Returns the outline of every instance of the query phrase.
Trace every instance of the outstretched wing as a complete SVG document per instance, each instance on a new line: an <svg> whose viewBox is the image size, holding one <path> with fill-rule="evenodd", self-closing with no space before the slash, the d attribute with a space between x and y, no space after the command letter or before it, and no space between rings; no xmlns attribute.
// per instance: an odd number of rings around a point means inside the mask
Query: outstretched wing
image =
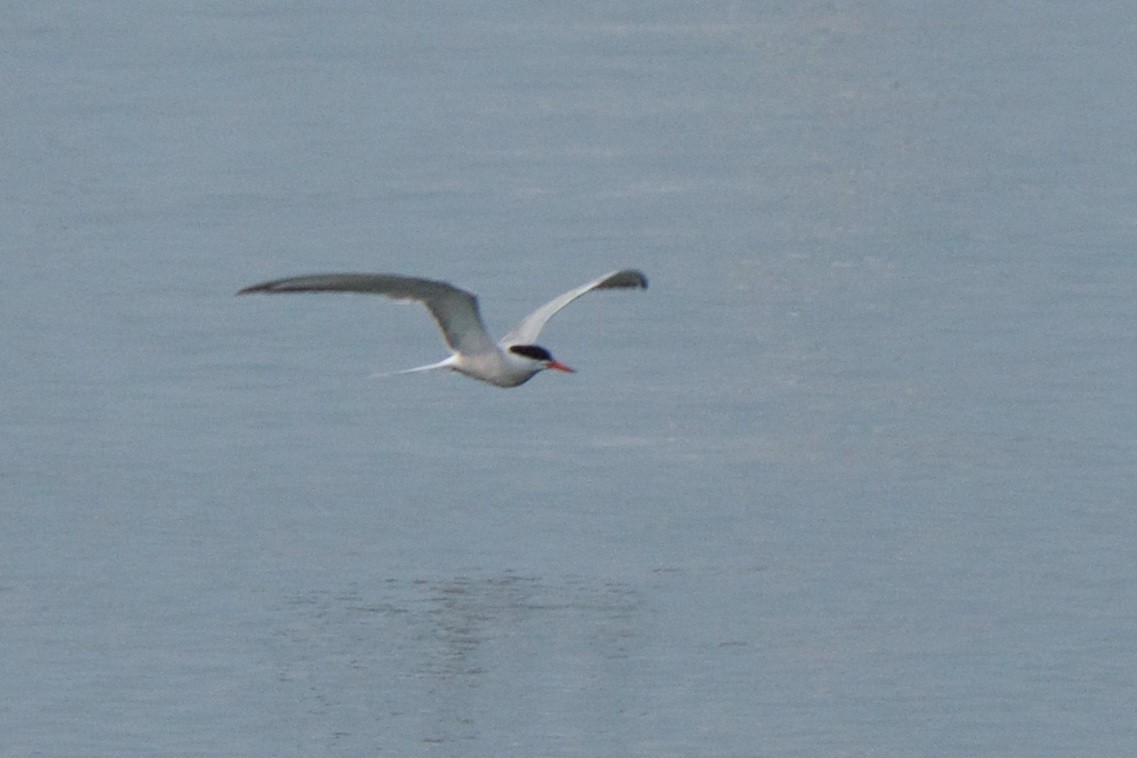
<svg viewBox="0 0 1137 758"><path fill-rule="evenodd" d="M640 271L633 269L622 269L605 275L597 279L561 295L542 306L528 316L514 329L501 340L500 344L505 345L531 344L535 342L543 328L551 317L574 300L591 291L598 289L635 288L647 289L647 277Z"/></svg>
<svg viewBox="0 0 1137 758"><path fill-rule="evenodd" d="M481 319L476 298L473 294L441 281L385 274L367 274L345 273L312 275L273 280L250 286L238 291L238 295L254 293L341 292L377 294L396 299L422 302L438 324L448 345L453 351L472 354L496 349Z"/></svg>

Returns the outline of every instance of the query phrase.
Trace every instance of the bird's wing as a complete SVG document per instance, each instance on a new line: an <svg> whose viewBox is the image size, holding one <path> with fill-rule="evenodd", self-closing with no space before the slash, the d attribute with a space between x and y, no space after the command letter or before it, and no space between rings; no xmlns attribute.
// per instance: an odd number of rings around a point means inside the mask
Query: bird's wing
<svg viewBox="0 0 1137 758"><path fill-rule="evenodd" d="M426 306L441 329L447 343L453 351L472 354L496 349L481 319L476 298L473 294L441 281L385 274L363 274L347 273L309 275L268 281L242 289L236 294L263 293L328 292L345 292L377 294L399 300L411 300L421 302Z"/></svg>
<svg viewBox="0 0 1137 758"><path fill-rule="evenodd" d="M551 317L574 300L595 289L636 288L647 289L647 277L640 271L632 269L622 269L608 274L559 296L539 308L528 316L501 341L502 345L533 344L545 325Z"/></svg>

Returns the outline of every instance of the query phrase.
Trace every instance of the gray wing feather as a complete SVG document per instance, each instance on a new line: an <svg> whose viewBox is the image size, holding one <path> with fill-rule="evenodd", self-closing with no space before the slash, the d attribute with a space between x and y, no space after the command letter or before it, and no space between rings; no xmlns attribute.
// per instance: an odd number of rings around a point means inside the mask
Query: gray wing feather
<svg viewBox="0 0 1137 758"><path fill-rule="evenodd" d="M531 344L535 342L548 320L560 310L576 299L593 290L601 289L634 288L646 289L648 284L646 276L640 271L633 269L623 269L609 273L575 289L568 291L542 306L528 316L514 329L501 340L500 345Z"/></svg>
<svg viewBox="0 0 1137 758"><path fill-rule="evenodd" d="M495 349L481 319L476 296L442 281L384 274L347 273L343 274L320 274L273 280L250 286L238 291L238 295L255 293L341 292L376 294L399 300L409 300L423 302L441 329L447 343L453 351L471 354Z"/></svg>

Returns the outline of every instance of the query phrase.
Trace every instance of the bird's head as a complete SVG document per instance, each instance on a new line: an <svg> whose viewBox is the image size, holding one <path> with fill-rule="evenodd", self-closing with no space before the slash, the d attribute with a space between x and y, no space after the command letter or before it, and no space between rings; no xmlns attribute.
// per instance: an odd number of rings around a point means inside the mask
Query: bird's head
<svg viewBox="0 0 1137 758"><path fill-rule="evenodd" d="M534 372L546 369L551 369L568 373L575 373L574 369L554 359L546 348L535 345L513 345L508 348L508 355L513 359L533 367Z"/></svg>

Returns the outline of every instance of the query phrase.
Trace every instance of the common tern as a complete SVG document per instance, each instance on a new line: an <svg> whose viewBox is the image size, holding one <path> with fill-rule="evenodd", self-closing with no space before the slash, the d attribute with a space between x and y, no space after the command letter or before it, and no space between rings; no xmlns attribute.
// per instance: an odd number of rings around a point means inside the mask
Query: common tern
<svg viewBox="0 0 1137 758"><path fill-rule="evenodd" d="M442 361L397 372L404 373L446 369L505 388L521 385L542 370L550 369L570 373L574 370L553 358L548 350L534 343L551 317L574 300L595 289L647 288L647 277L636 269L622 269L607 274L558 296L530 314L499 342L495 344L483 324L475 295L443 281L387 274L345 273L309 275L268 281L241 289L237 294L315 292L352 292L384 295L389 298L422 302L438 324L453 355Z"/></svg>

